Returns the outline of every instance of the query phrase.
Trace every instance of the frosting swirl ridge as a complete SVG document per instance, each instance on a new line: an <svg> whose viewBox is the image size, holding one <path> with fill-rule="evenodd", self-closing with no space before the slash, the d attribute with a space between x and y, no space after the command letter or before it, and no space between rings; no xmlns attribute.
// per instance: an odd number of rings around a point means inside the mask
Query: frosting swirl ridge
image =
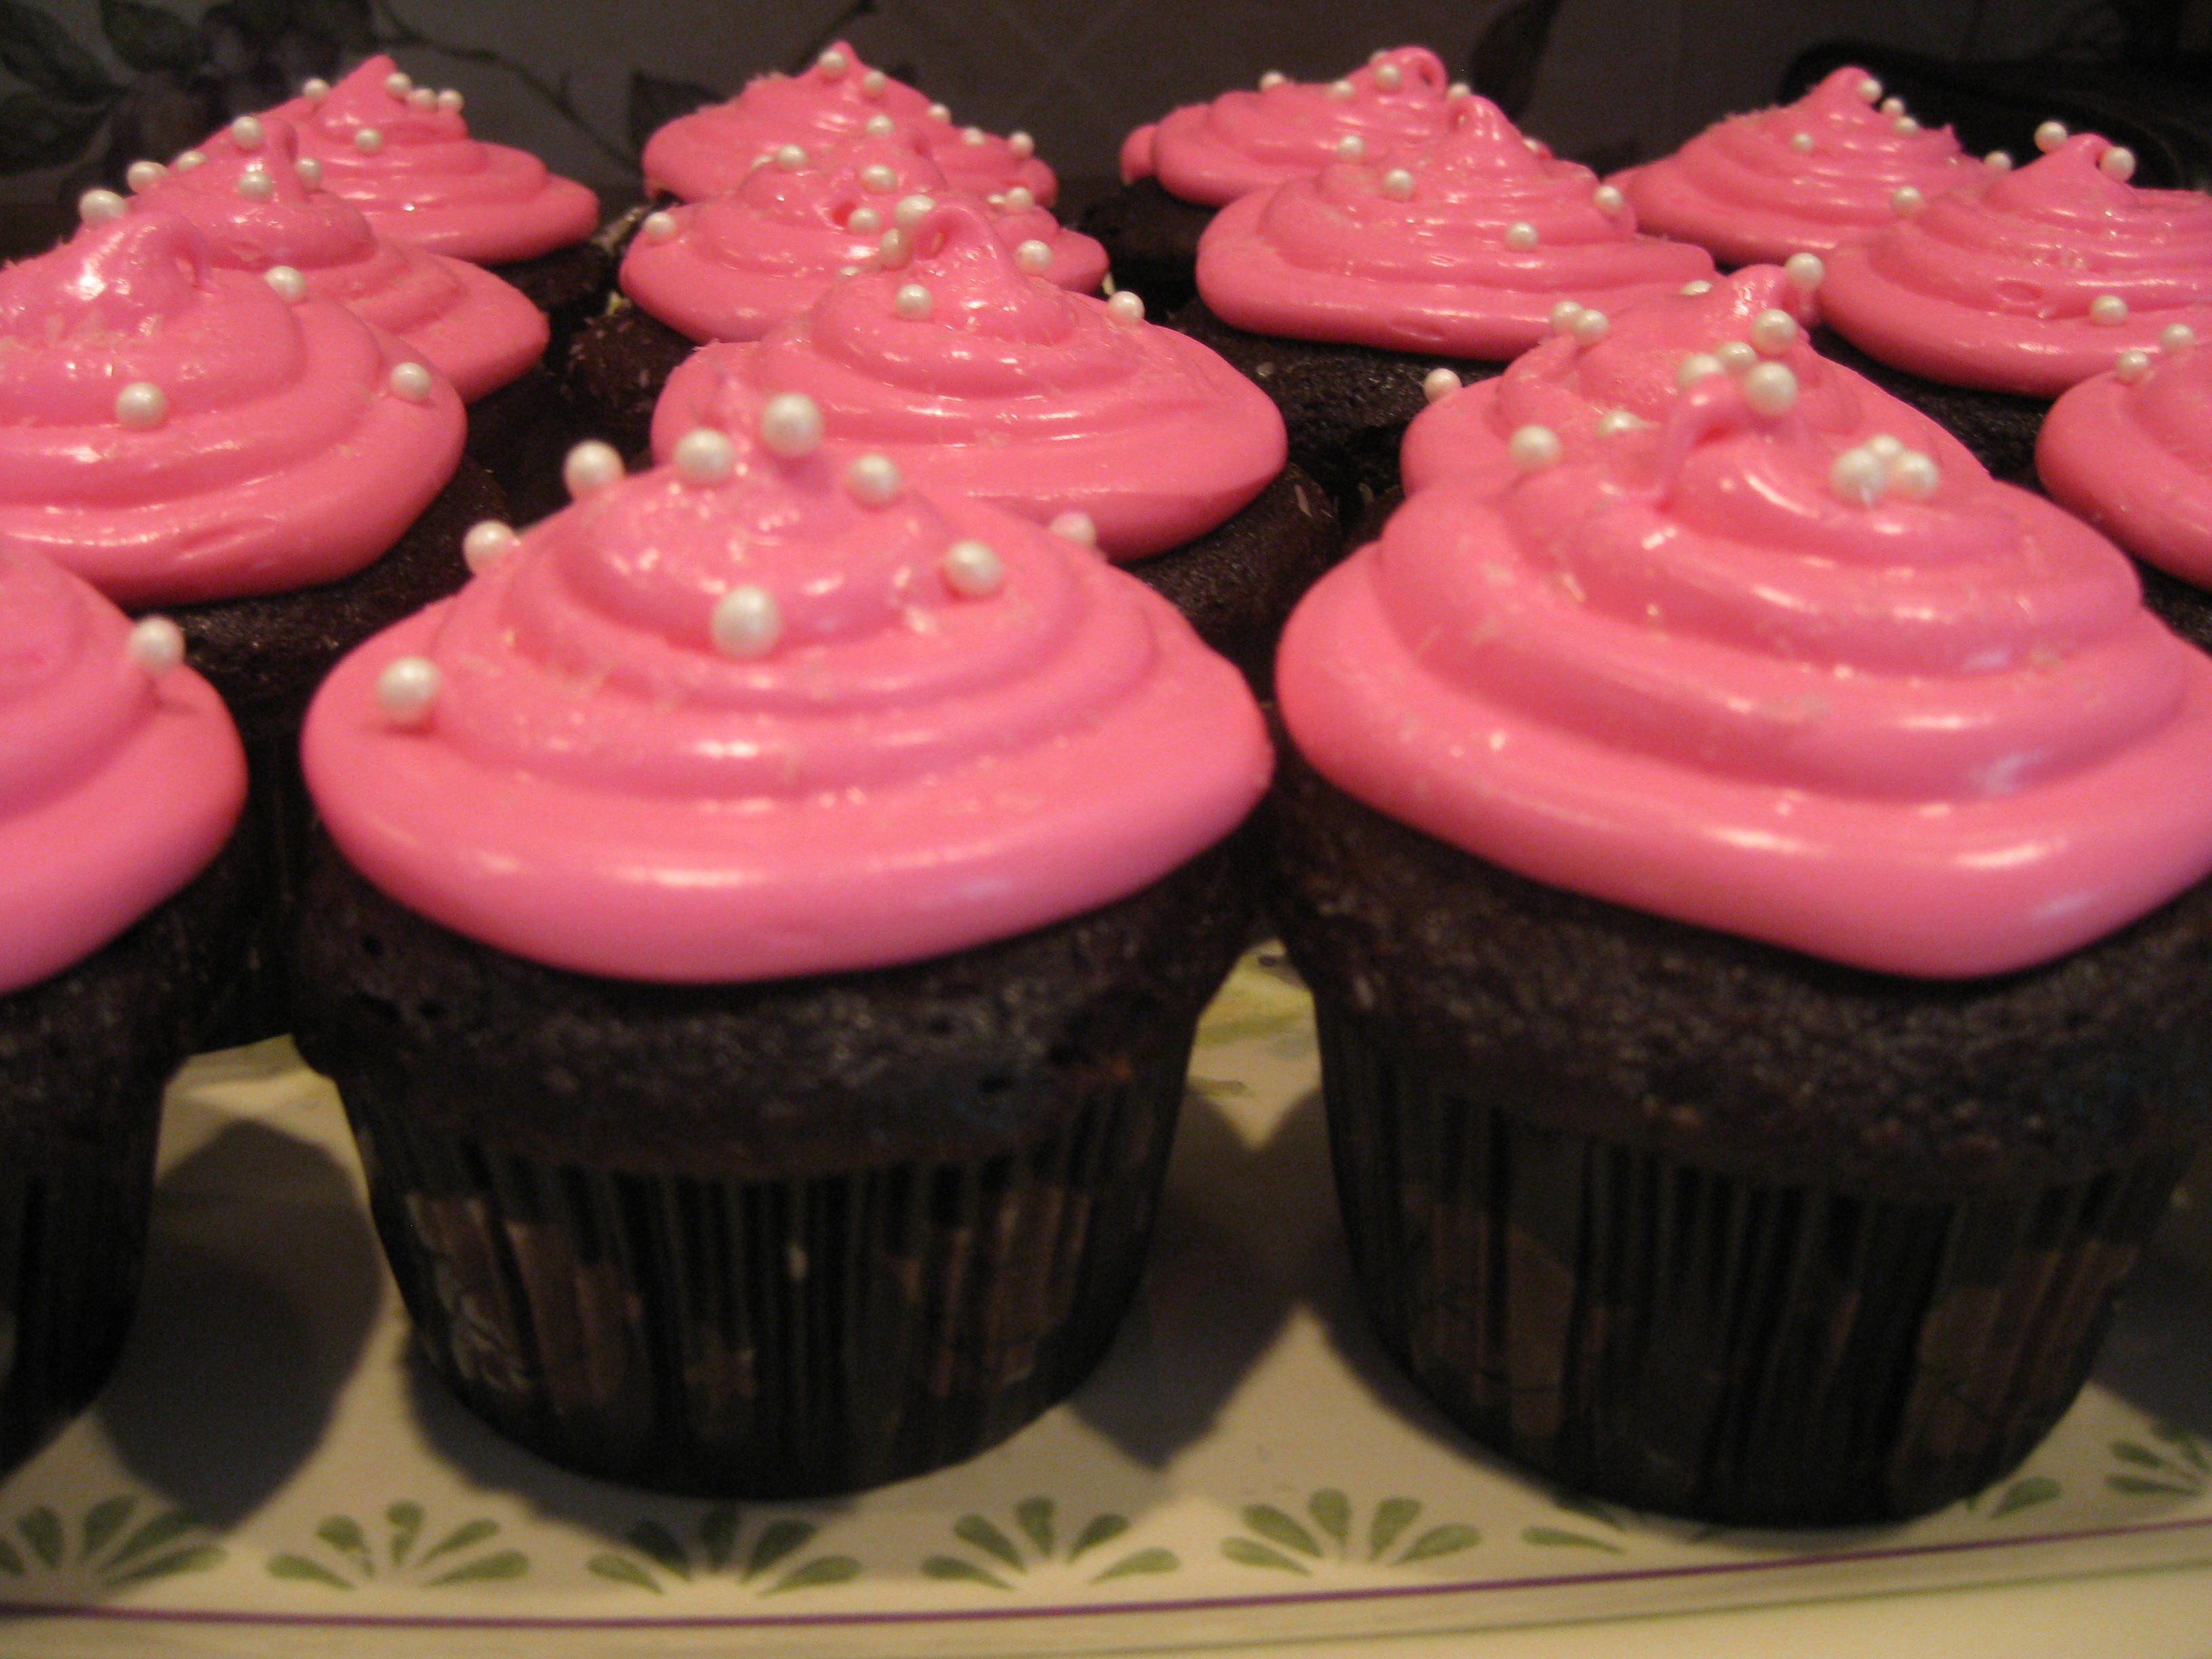
<svg viewBox="0 0 2212 1659"><path fill-rule="evenodd" d="M2212 349L2184 329L2154 351L2124 353L2116 367L2078 384L2057 399L2038 436L2037 474L2052 497L2096 524L2139 557L2200 586L2212 586Z"/></svg>

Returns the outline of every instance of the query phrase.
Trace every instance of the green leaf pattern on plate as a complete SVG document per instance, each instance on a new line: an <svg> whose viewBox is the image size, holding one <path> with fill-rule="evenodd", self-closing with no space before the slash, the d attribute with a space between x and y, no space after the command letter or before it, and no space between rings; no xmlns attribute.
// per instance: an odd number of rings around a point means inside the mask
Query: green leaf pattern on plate
<svg viewBox="0 0 2212 1659"><path fill-rule="evenodd" d="M1462 1522L1447 1522L1413 1530L1425 1510L1421 1500L1396 1495L1380 1499L1363 1525L1356 1505L1343 1490L1326 1486L1309 1494L1302 1519L1275 1505L1258 1502L1246 1506L1241 1516L1245 1532L1223 1540L1222 1554L1237 1565L1310 1577L1315 1565L1334 1559L1400 1566L1463 1552L1481 1541L1479 1528Z"/></svg>
<svg viewBox="0 0 2212 1659"><path fill-rule="evenodd" d="M766 1595L848 1583L861 1574L861 1563L848 1554L814 1553L795 1560L813 1542L819 1529L814 1523L790 1516L768 1518L747 1537L747 1517L733 1504L711 1506L697 1517L688 1540L659 1520L648 1517L635 1523L624 1536L633 1553L605 1552L592 1557L586 1570L611 1582L665 1595L672 1582L688 1583L706 1577L728 1576Z"/></svg>
<svg viewBox="0 0 2212 1659"><path fill-rule="evenodd" d="M1115 1554L1109 1561L1095 1553L1129 1530L1128 1518L1115 1512L1097 1512L1075 1531L1062 1554L1057 1505L1049 1497L1033 1495L1017 1501L1010 1512L1011 1528L981 1513L963 1514L950 1528L967 1553L933 1554L921 1562L923 1576L939 1581L971 1583L1011 1591L1017 1577L1053 1563L1074 1567L1092 1583L1173 1571L1181 1566L1180 1558L1169 1549L1155 1547Z"/></svg>
<svg viewBox="0 0 2212 1659"><path fill-rule="evenodd" d="M380 1538L353 1515L330 1515L313 1529L314 1546L272 1556L266 1564L270 1575L277 1578L344 1590L386 1579L429 1588L506 1581L525 1577L531 1568L527 1555L513 1548L481 1548L499 1534L500 1522L481 1516L426 1535L428 1511L418 1502L400 1499L384 1509Z"/></svg>
<svg viewBox="0 0 2212 1659"><path fill-rule="evenodd" d="M2150 1426L2148 1435L2160 1443L2155 1447L2127 1438L2111 1442L2110 1453L2124 1468L2106 1476L2107 1486L2130 1497L2171 1498L2201 1497L2212 1483L2212 1460L2197 1437L2177 1425L2162 1423Z"/></svg>
<svg viewBox="0 0 2212 1659"><path fill-rule="evenodd" d="M117 1494L94 1503L72 1523L62 1512L44 1503L25 1510L0 1528L0 1583L58 1574L110 1589L210 1569L223 1559L223 1549L198 1534L204 1529L187 1511L174 1507L142 1515L150 1505L137 1494Z"/></svg>

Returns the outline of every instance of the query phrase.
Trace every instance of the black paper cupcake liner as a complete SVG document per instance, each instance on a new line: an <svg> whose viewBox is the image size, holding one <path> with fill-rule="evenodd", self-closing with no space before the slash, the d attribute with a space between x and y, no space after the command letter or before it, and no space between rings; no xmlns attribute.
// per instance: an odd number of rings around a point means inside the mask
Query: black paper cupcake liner
<svg viewBox="0 0 2212 1659"><path fill-rule="evenodd" d="M2125 1278L2154 1230L2187 1157L2178 1148L2068 1186L1936 1202L1895 1202L1796 1185L1762 1185L1571 1129L1537 1126L1486 1107L1479 1078L1423 1064L1341 1011L1318 1014L1328 1121L1346 1233L1366 1306L1387 1347L1451 1419L1485 1443L1570 1488L1636 1506L1735 1524L1793 1526L1872 1522L1925 1513L1975 1492L2018 1465L2067 1409L2084 1382Z"/></svg>

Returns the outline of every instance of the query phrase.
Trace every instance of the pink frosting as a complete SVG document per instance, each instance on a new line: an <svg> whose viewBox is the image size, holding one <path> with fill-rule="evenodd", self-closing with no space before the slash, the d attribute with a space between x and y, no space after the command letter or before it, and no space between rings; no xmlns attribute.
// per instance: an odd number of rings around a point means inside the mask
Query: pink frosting
<svg viewBox="0 0 2212 1659"><path fill-rule="evenodd" d="M2047 502L1971 471L1930 476L1815 434L1793 410L1754 416L1736 384L1724 377L1694 386L1671 421L1611 465L1562 463L1489 500L1447 481L1410 498L1376 543L1324 578L1291 618L1276 676L1285 719L1313 763L1355 796L1459 847L1550 884L1867 968L1938 978L2003 972L2062 954L2148 910L2212 868L2212 660L2185 646L2142 609L2131 568L2100 536Z"/></svg>
<svg viewBox="0 0 2212 1659"><path fill-rule="evenodd" d="M321 96L302 95L270 112L300 128L301 152L321 162L327 187L357 207L384 235L465 260L495 264L526 259L584 240L592 233L599 218L597 197L584 185L550 173L540 161L524 151L471 138L455 94L406 86L389 56L373 57Z"/></svg>
<svg viewBox="0 0 2212 1659"><path fill-rule="evenodd" d="M1206 104L1183 106L1129 135L1120 154L1124 179L1157 175L1169 192L1191 203L1216 206L1313 173L1340 157L1339 144L1347 137L1358 137L1370 160L1402 149L1424 147L1445 131L1454 96L1442 61L1426 47L1407 46L1374 54L1366 64L1334 83L1302 83L1273 78L1258 91L1231 91Z"/></svg>
<svg viewBox="0 0 2212 1659"><path fill-rule="evenodd" d="M465 415L450 386L409 362L412 355L335 303L310 297L288 303L264 279L211 266L204 240L186 221L150 206L86 228L60 249L0 270L0 538L40 550L127 605L183 603L317 585L351 574L392 544L450 476L464 441Z"/></svg>
<svg viewBox="0 0 2212 1659"><path fill-rule="evenodd" d="M800 76L770 74L754 78L735 98L667 123L648 139L641 156L647 187L694 201L734 192L756 164L787 143L811 146L842 142L868 133L872 121L881 135L896 127L917 132L952 186L986 198L1019 185L1046 206L1054 200L1057 183L1050 168L1035 156L1026 135L1000 137L975 127L959 127L921 92L865 65L849 45L840 40Z"/></svg>
<svg viewBox="0 0 2212 1659"><path fill-rule="evenodd" d="M312 295L343 304L364 319L398 337L453 381L465 400L472 400L515 379L539 359L550 338L545 318L521 292L475 264L380 235L357 210L322 185L312 185L299 173L297 133L289 122L272 115L259 120L260 136L246 145L225 131L201 147L202 161L145 187L143 200L190 219L205 235L216 264L258 273L283 264L300 270Z"/></svg>
<svg viewBox="0 0 2212 1659"><path fill-rule="evenodd" d="M744 981L869 967L936 956L1075 915L1140 888L1226 834L1264 791L1271 760L1259 714L1236 670L1206 650L1167 603L1083 548L980 504L909 489L863 500L846 473L855 453L824 446L786 460L743 441L703 466L656 470L614 483L540 524L459 595L380 635L338 665L309 711L303 750L309 782L331 832L364 874L405 904L498 948L569 969L659 981ZM441 686L427 714L403 722L380 711L380 679L405 656L434 664ZM742 587L773 610L768 637L717 648L716 620Z"/></svg>
<svg viewBox="0 0 2212 1659"><path fill-rule="evenodd" d="M751 340L814 303L843 270L873 259L886 232L897 228L903 203L915 197L951 199L955 195L912 132L836 144L791 167L770 161L755 168L733 196L672 208L662 220L650 219L630 245L621 268L621 286L643 309L695 340ZM1021 195L995 198L995 206L964 194L1010 249L1034 240L1047 248L1048 261L1038 273L1054 284L1078 292L1095 292L1107 272L1107 254L1095 240L1062 228L1051 214Z"/></svg>
<svg viewBox="0 0 2212 1659"><path fill-rule="evenodd" d="M1776 266L1759 265L1632 307L1616 316L1561 316L1553 336L1514 361L1502 376L1480 380L1442 398L1413 418L1402 443L1400 472L1409 492L1449 475L1466 478L1487 493L1500 492L1521 474L1509 447L1515 431L1537 424L1556 434L1566 459L1589 461L1604 452L1601 422L1624 427L1623 413L1647 424L1664 421L1674 405L1686 358L1729 346L1743 368L1766 360L1787 365L1797 379L1797 410L1814 432L1856 443L1884 431L1933 456L1945 471L1979 470L1971 453L1940 425L1849 369L1816 355L1802 331L1814 318L1814 295ZM1779 335L1756 319L1778 311L1795 327ZM1768 343L1754 347L1763 326Z"/></svg>
<svg viewBox="0 0 2212 1659"><path fill-rule="evenodd" d="M1470 94L1455 100L1449 131L1428 148L1376 161L1345 162L1232 203L1216 215L1200 240L1196 283L1207 306L1227 323L1254 332L1493 361L1510 358L1545 337L1553 307L1564 297L1609 312L1715 274L1710 256L1691 246L1637 234L1632 212L1599 204L1594 173L1531 147L1493 103Z"/></svg>
<svg viewBox="0 0 2212 1659"><path fill-rule="evenodd" d="M2078 134L2019 171L1998 174L1984 188L1934 198L1872 240L1832 258L1821 302L1827 321L1870 355L1931 380L2049 398L2111 365L2119 349L2154 346L2163 329L2179 321L2212 338L2212 197L2192 191L2137 189L2100 166L2112 145L2094 134Z"/></svg>
<svg viewBox="0 0 2212 1659"><path fill-rule="evenodd" d="M1282 419L1267 396L1212 352L1184 335L1118 315L1112 306L1026 274L976 207L948 199L913 228L910 258L836 283L810 310L751 343L705 346L672 374L653 418L654 453L665 459L682 434L700 424L749 428L769 396L802 391L820 404L831 436L880 450L920 480L971 495L1042 523L1073 510L1093 520L1101 548L1115 558L1139 558L1182 544L1232 516L1282 469L1287 447Z"/></svg>
<svg viewBox="0 0 2212 1659"><path fill-rule="evenodd" d="M2201 586L2212 586L2212 346L2181 337L2120 373L2110 370L2083 381L2057 398L2038 437L2036 470L2051 496L2088 519L2142 558Z"/></svg>
<svg viewBox="0 0 2212 1659"><path fill-rule="evenodd" d="M211 688L187 668L144 669L132 656L131 622L83 581L40 557L0 544L0 994L21 989L75 964L184 885L213 857L228 835L243 800L246 775L243 754L228 715Z"/></svg>
<svg viewBox="0 0 2212 1659"><path fill-rule="evenodd" d="M1922 128L1908 116L1873 107L1880 87L1859 67L1835 70L1796 103L1729 118L1692 138L1669 157L1615 176L1646 228L1704 246L1727 264L1779 262L1796 251L1827 252L1887 228L1894 217L1891 200L1899 187L1912 186L1926 196L1984 183L1990 174L1983 161L1963 154L1949 128Z"/></svg>

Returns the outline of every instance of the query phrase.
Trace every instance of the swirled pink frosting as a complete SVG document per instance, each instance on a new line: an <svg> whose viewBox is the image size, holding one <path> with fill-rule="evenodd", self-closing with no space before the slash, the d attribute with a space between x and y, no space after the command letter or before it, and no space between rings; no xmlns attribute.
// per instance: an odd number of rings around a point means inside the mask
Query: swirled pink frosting
<svg viewBox="0 0 2212 1659"><path fill-rule="evenodd" d="M321 96L302 95L269 112L299 128L301 153L319 161L327 187L360 210L382 234L453 258L492 264L522 260L582 240L596 228L599 208L595 194L582 184L551 173L538 158L521 150L471 138L454 94L442 100L430 88L399 86L392 58L374 56Z"/></svg>
<svg viewBox="0 0 2212 1659"><path fill-rule="evenodd" d="M672 374L656 410L652 439L661 458L693 426L748 428L769 396L801 391L818 402L831 436L881 451L915 477L1044 522L1066 511L1089 514L1109 556L1132 560L1180 545L1235 514L1283 468L1287 447L1282 419L1267 396L1212 352L1182 333L1117 316L1108 304L1024 273L977 207L947 199L913 228L911 258L838 282L809 310L752 343L704 346Z"/></svg>
<svg viewBox="0 0 2212 1659"><path fill-rule="evenodd" d="M130 621L80 579L33 554L0 544L0 994L29 986L76 963L184 885L211 859L231 831L244 797L244 757L228 713L211 688L187 668L151 672L132 659Z"/></svg>
<svg viewBox="0 0 2212 1659"><path fill-rule="evenodd" d="M736 97L671 121L649 137L641 155L647 185L693 201L732 193L756 165L787 143L807 146L846 141L869 132L872 121L880 129L905 128L918 133L951 185L985 198L1018 186L1028 189L1036 202L1049 206L1056 194L1056 179L1021 135L1010 138L956 125L924 93L867 67L848 43L839 41L799 76L769 74L754 78Z"/></svg>
<svg viewBox="0 0 2212 1659"><path fill-rule="evenodd" d="M273 115L261 119L262 136L247 146L224 131L200 148L204 160L145 187L143 200L191 220L204 234L216 264L258 273L283 264L300 270L312 295L343 304L368 322L399 337L452 381L464 399L471 401L514 380L539 359L549 340L547 319L522 293L481 267L380 234L356 208L321 185L311 185L300 174L298 135L289 123Z"/></svg>
<svg viewBox="0 0 2212 1659"><path fill-rule="evenodd" d="M1587 319L1561 319L1552 336L1514 361L1501 376L1479 380L1439 400L1414 417L1402 441L1400 473L1409 492L1451 475L1494 494L1521 475L1509 447L1514 432L1534 424L1554 433L1566 459L1596 459L1614 428L1663 422L1674 405L1686 358L1729 347L1745 362L1771 361L1786 365L1797 378L1797 410L1814 432L1855 443L1883 431L1934 457L1946 471L1980 470L1969 451L1937 423L1850 370L1816 355L1801 331L1814 318L1814 295L1774 265L1755 265L1662 297L1646 300L1591 325ZM1779 311L1799 327L1784 343L1754 347L1756 319ZM1587 343L1574 331L1577 320L1593 338Z"/></svg>
<svg viewBox="0 0 2212 1659"><path fill-rule="evenodd" d="M1271 80L1256 91L1234 90L1205 104L1183 106L1128 135L1120 155L1125 180L1156 175L1168 192L1188 202L1214 207L1313 173L1340 158L1339 144L1347 137L1358 137L1370 159L1428 144L1446 131L1454 95L1441 59L1425 47L1408 46L1375 53L1367 64L1333 84Z"/></svg>
<svg viewBox="0 0 2212 1659"><path fill-rule="evenodd" d="M144 205L42 256L0 270L0 539L40 550L127 606L182 603L318 585L352 573L392 546L451 474L464 441L465 415L450 386L425 374L410 397L393 389L393 374L412 355L336 303L311 297L288 303L262 278L212 266L204 239L185 219Z"/></svg>
<svg viewBox="0 0 2212 1659"><path fill-rule="evenodd" d="M1493 361L1512 357L1545 337L1553 308L1563 297L1610 312L1716 274L1709 256L1695 246L1638 234L1631 211L1600 206L1590 170L1531 149L1496 105L1470 94L1455 100L1449 131L1428 148L1374 162L1345 162L1232 203L1218 213L1200 240L1196 283L1207 307L1229 324L1253 332Z"/></svg>
<svg viewBox="0 0 2212 1659"><path fill-rule="evenodd" d="M2119 349L2154 346L2163 328L2178 322L2212 338L2212 198L2195 191L2140 189L2102 170L2108 141L2086 132L1979 189L1936 197L1872 239L1830 259L1821 303L1828 323L1881 361L1944 383L2049 398L2111 365Z"/></svg>
<svg viewBox="0 0 2212 1659"><path fill-rule="evenodd" d="M2162 347L2123 373L2109 370L2080 383L2057 398L2039 434L2036 469L2051 496L2088 519L2141 558L2201 586L2212 586L2212 347L2188 337Z"/></svg>
<svg viewBox="0 0 2212 1659"><path fill-rule="evenodd" d="M1894 218L1891 200L1899 187L1912 186L1926 196L1982 184L1991 175L1982 161L1965 155L1948 128L1923 128L1908 116L1874 107L1864 89L1880 89L1862 68L1836 69L1796 103L1727 118L1690 140L1671 155L1614 177L1647 229L1699 244L1728 265L1781 261L1796 251L1826 252L1885 228Z"/></svg>
<svg viewBox="0 0 2212 1659"><path fill-rule="evenodd" d="M1228 833L1264 791L1271 758L1258 712L1236 670L1205 649L1169 605L1085 549L981 504L910 490L866 505L842 480L854 452L825 447L789 461L741 442L727 480L697 483L667 468L623 479L533 527L514 551L455 597L380 635L338 665L307 720L304 763L325 822L362 872L407 905L498 948L569 969L659 981L747 981L886 964L939 955L1074 915L1139 889ZM434 663L442 684L426 720L401 725L380 711L379 679L397 658ZM772 599L780 633L750 655L718 650L714 617L741 586ZM947 556L970 541L988 548L996 586L957 587Z"/></svg>
<svg viewBox="0 0 2212 1659"><path fill-rule="evenodd" d="M913 196L951 199L955 193L911 132L839 143L791 167L772 161L753 169L735 195L668 209L665 226L651 222L630 244L621 267L621 287L643 309L694 340L750 340L809 307L846 270L873 260L885 233L898 228L899 206ZM1048 261L1037 274L1073 292L1095 292L1107 272L1106 252L1094 239L1062 228L1050 213L1020 196L992 204L967 196L1010 249L1034 240L1047 248Z"/></svg>
<svg viewBox="0 0 2212 1659"><path fill-rule="evenodd" d="M1936 978L1998 973L2060 955L2148 910L2212 868L2212 665L2144 611L2130 567L2100 535L2045 501L1973 472L1944 473L1929 492L1847 495L1831 482L1840 449L1793 413L1755 417L1725 377L1694 386L1657 441L1618 465L1566 463L1536 472L1494 501L1445 481L1409 499L1376 543L1324 578L1291 618L1277 670L1281 709L1302 750L1351 794L1463 848L1545 883L1863 967Z"/></svg>

